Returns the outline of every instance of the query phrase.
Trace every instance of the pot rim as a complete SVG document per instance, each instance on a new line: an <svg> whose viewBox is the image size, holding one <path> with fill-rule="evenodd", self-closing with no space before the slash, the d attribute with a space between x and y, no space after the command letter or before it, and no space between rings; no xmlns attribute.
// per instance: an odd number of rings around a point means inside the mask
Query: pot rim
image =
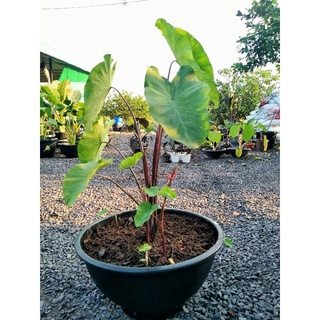
<svg viewBox="0 0 320 320"><path fill-rule="evenodd" d="M223 148L216 150L209 148L203 148L202 151L207 152L223 152L227 150L227 148Z"/></svg>
<svg viewBox="0 0 320 320"><path fill-rule="evenodd" d="M224 232L220 226L217 222L201 214L186 210L171 208L166 208L166 211L170 213L171 210L174 213L200 216L200 218L206 220L207 222L215 227L218 237L215 244L208 250L200 255L185 261L170 265L151 267L131 267L114 265L112 264L103 262L95 259L86 254L82 248L81 241L85 233L91 229L95 229L99 225L103 224L104 221L112 218L117 215L122 214L124 215L133 213L137 210L130 210L122 211L118 214L114 214L112 215L93 222L84 227L77 236L74 244L76 252L78 255L84 262L89 263L97 267L102 269L106 269L106 267L109 271L120 272L127 272L139 274L148 272L150 274L162 272L167 271L171 272L173 270L186 267L207 259L214 255L221 247L223 243L224 237Z"/></svg>

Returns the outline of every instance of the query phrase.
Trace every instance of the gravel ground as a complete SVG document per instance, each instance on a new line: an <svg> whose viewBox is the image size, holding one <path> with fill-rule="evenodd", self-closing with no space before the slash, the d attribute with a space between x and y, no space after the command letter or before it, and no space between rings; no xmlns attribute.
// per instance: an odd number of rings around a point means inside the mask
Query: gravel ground
<svg viewBox="0 0 320 320"><path fill-rule="evenodd" d="M190 164L178 163L178 175L173 184L179 197L168 202L168 206L182 208L203 214L217 221L234 244L232 249L225 246L218 252L212 269L206 281L196 294L185 303L183 310L170 319L182 319L187 320L204 319L221 320L225 319L252 320L273 320L280 319L280 150L276 147L264 153L252 150L245 159L235 159L228 155L223 155L219 160L211 160L199 150L193 150ZM64 204L62 193L62 181L65 174L79 160L66 158L57 152L55 158L44 158L40 159L40 294L40 315L43 320L75 319L80 320L118 319L129 320L120 308L102 294L92 281L84 265L77 256L73 247L74 239L82 227L96 219L98 214L102 208L108 208L110 213L135 208L120 191L107 181L94 178L88 188L73 207L69 208ZM104 156L114 158L114 165L103 169L106 173L119 181L129 190L135 192L134 180L116 169L121 157L112 148L107 146ZM112 133L112 142L126 155L131 154L129 147L129 133ZM173 170L174 163L160 163L160 184L165 181L164 176Z"/></svg>

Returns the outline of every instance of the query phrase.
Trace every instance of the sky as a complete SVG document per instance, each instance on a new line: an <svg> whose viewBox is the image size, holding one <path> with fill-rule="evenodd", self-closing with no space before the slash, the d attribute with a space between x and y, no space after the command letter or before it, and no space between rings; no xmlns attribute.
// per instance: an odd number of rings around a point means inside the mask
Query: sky
<svg viewBox="0 0 320 320"><path fill-rule="evenodd" d="M67 55L89 71L97 64L102 61L105 54L109 53L117 63L117 68L113 85L119 89L143 95L144 78L147 66L155 65L163 76L167 75L169 66L174 58L168 45L155 23L158 18L163 18L172 25L183 29L192 34L203 46L213 66L215 77L218 78L218 70L229 67L238 60L237 40L246 34L245 22L235 15L239 9L244 12L251 6L251 0L137 0L130 0L124 5L122 0L92 0L89 5L87 0L41 0L41 18L40 39L41 43L62 52L64 56Z"/></svg>

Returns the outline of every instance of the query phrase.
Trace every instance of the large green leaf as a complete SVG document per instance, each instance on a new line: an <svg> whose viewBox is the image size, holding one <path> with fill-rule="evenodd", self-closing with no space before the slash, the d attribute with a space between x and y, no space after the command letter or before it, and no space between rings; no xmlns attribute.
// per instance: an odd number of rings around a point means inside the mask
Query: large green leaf
<svg viewBox="0 0 320 320"><path fill-rule="evenodd" d="M244 124L243 130L242 133L242 137L244 141L248 141L252 139L252 138L255 134L255 130L253 126L250 124Z"/></svg>
<svg viewBox="0 0 320 320"><path fill-rule="evenodd" d="M172 190L169 186L163 186L161 190L158 191L158 194L164 197L169 198L171 199L176 198L176 192Z"/></svg>
<svg viewBox="0 0 320 320"><path fill-rule="evenodd" d="M145 187L142 188L146 193L149 197L154 197L158 194L159 188L158 186L153 186L149 188Z"/></svg>
<svg viewBox="0 0 320 320"><path fill-rule="evenodd" d="M144 202L140 203L137 209L136 213L134 217L134 222L136 227L141 227L145 222L149 220L152 213L158 209L158 205L156 204L152 205L148 202Z"/></svg>
<svg viewBox="0 0 320 320"><path fill-rule="evenodd" d="M180 66L187 65L191 66L195 72L198 79L207 83L210 88L210 98L216 108L219 104L219 96L214 79L213 69L209 59L201 44L189 33L181 28L175 28L164 19L159 18L156 22L156 26L162 33L169 45L176 59Z"/></svg>
<svg viewBox="0 0 320 320"><path fill-rule="evenodd" d="M138 152L134 154L133 155L126 158L122 160L119 166L119 170L121 170L134 166L140 159L143 155L143 153L142 152Z"/></svg>
<svg viewBox="0 0 320 320"><path fill-rule="evenodd" d="M80 163L85 163L95 159L96 160L100 160L102 152L109 140L109 130L112 125L113 121L108 122L110 123L105 123L103 117L99 117L101 118L92 126L92 131L85 130L79 142L78 147L78 155Z"/></svg>
<svg viewBox="0 0 320 320"><path fill-rule="evenodd" d="M221 140L222 135L221 132L217 131L210 131L208 134L208 138L211 142L215 143L219 143Z"/></svg>
<svg viewBox="0 0 320 320"><path fill-rule="evenodd" d="M95 160L89 161L91 162L77 164L72 167L65 176L63 182L63 193L65 202L68 206L72 206L77 199L80 194L85 190L89 183L91 179L98 170L111 164L113 160L111 159L108 160L104 159L98 160L100 161Z"/></svg>
<svg viewBox="0 0 320 320"><path fill-rule="evenodd" d="M145 79L145 96L149 106L149 112L153 119L163 127L167 135L172 139L180 142L192 148L197 148L203 143L210 129L208 113L208 109L209 98L208 93L210 89L204 82L199 81L191 67L187 66L182 66L176 76L171 83L160 75L157 67L148 67Z"/></svg>
<svg viewBox="0 0 320 320"><path fill-rule="evenodd" d="M239 124L236 124L232 125L229 132L229 136L232 138L233 138L237 137L240 131L241 126Z"/></svg>
<svg viewBox="0 0 320 320"><path fill-rule="evenodd" d="M111 88L114 75L116 67L116 62L114 62L109 53L104 56L104 61L95 66L91 71L87 80L84 90L84 102L85 106L84 113L84 124L87 130L91 132L92 124L104 103L105 99Z"/></svg>

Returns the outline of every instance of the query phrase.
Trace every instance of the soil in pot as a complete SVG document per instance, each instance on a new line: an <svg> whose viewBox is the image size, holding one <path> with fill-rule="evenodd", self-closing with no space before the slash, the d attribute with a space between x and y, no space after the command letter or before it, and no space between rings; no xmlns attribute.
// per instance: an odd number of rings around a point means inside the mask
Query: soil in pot
<svg viewBox="0 0 320 320"><path fill-rule="evenodd" d="M145 262L141 261L145 254L139 252L138 249L145 241L145 229L135 227L132 217L128 217L115 219L107 225L101 226L92 232L90 236L84 240L83 249L88 255L97 260L121 266L134 267L145 267ZM162 253L162 240L159 232L157 232L156 238L152 245L149 264L150 267L155 266L169 265L168 257L172 257L175 263L185 261L197 256L207 251L216 242L216 236L213 230L207 223L192 216L183 216L175 214L168 214L165 220L165 227L167 254L165 258ZM108 245L106 249L106 242Z"/></svg>
<svg viewBox="0 0 320 320"><path fill-rule="evenodd" d="M226 151L226 149L224 148L218 150L208 149L210 148L205 148L201 150L211 159L219 159Z"/></svg>
<svg viewBox="0 0 320 320"><path fill-rule="evenodd" d="M244 145L244 147L249 149L254 150L255 148L255 143L253 142L246 142Z"/></svg>

